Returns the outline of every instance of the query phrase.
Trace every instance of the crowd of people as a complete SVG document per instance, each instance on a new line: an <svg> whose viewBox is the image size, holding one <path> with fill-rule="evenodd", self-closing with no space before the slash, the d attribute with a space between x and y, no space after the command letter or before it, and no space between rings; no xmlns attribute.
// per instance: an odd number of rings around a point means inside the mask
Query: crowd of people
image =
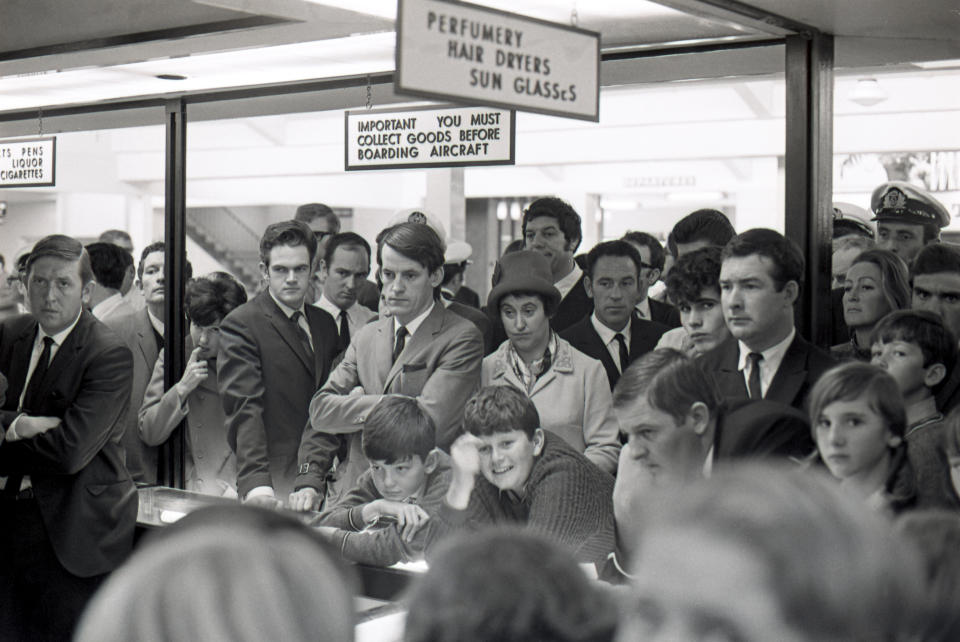
<svg viewBox="0 0 960 642"><path fill-rule="evenodd" d="M381 566L426 559L431 567L408 594L406 640L960 640L960 249L939 240L950 214L915 185L891 181L874 190L871 221L835 207L833 347L810 344L797 330L795 306L804 285L805 259L795 242L770 229L736 230L718 210L697 210L677 222L665 242L639 230L583 250L580 215L559 197L537 198L522 214L523 241L499 257L485 302L462 283L470 246L449 239L435 217L420 211L403 211L372 243L341 227L331 208L312 203L265 229L260 240L261 287L251 295L225 271L189 278L181 307L190 327L183 374L165 387L164 243L149 244L135 267L129 237L112 231L90 246L64 235L45 236L22 259L12 286L24 311L0 322L0 597L0 639L68 639L84 611L79 640L218 639L351 639L353 579L341 560ZM131 554L137 510L136 482L157 483L158 448L185 424L187 490L235 499L239 505L190 515Z"/></svg>

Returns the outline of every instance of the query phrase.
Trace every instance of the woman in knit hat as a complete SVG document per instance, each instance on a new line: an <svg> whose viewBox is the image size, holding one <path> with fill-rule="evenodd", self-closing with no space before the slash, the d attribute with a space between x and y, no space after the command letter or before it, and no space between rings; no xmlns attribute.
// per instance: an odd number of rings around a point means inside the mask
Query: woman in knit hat
<svg viewBox="0 0 960 642"><path fill-rule="evenodd" d="M548 260L536 252L525 250L503 256L495 269L493 288L488 297L488 310L500 315L508 338L495 352L484 359L482 369L482 385L510 385L524 392L533 402L541 418L542 427L558 435L603 470L615 473L620 448L618 426L612 411L611 394L605 372L601 363L577 350L551 330L549 322L562 297L553 284Z"/></svg>

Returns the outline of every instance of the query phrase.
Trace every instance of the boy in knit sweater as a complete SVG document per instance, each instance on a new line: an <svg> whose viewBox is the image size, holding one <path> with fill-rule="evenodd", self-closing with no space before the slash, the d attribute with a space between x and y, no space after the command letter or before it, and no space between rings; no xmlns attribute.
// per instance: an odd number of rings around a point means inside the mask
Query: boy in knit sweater
<svg viewBox="0 0 960 642"><path fill-rule="evenodd" d="M440 464L435 445L435 423L413 397L388 396L378 403L369 414L362 429L361 444L362 452L369 462L369 468L358 479L356 484L337 505L318 516L313 523L321 535L337 547L345 558L355 562L383 566L422 558L425 545L431 538L431 518L439 509L449 483L449 468Z"/></svg>
<svg viewBox="0 0 960 642"><path fill-rule="evenodd" d="M517 523L567 548L578 562L591 563L601 562L614 549L614 524L612 499L613 479L560 438L541 428L536 408L527 396L510 386L484 387L466 403L463 433L451 447L451 482L437 517L438 529L468 529L492 523Z"/></svg>

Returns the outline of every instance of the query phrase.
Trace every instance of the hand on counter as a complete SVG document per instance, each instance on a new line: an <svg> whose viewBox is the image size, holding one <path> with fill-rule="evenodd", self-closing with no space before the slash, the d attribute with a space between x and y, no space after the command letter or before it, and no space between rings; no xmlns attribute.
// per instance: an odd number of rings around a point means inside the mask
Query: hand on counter
<svg viewBox="0 0 960 642"><path fill-rule="evenodd" d="M283 503L271 495L256 495L256 496L246 498L243 503L247 505L266 508L276 510L283 508Z"/></svg>
<svg viewBox="0 0 960 642"><path fill-rule="evenodd" d="M322 498L319 492L311 487L305 487L289 494L288 507L291 510L301 512L315 511L319 510Z"/></svg>
<svg viewBox="0 0 960 642"><path fill-rule="evenodd" d="M402 539L407 542L411 541L424 523L429 519L429 515L419 506L415 504L379 499L366 504L361 512L365 523L373 523L382 517L390 517L396 520Z"/></svg>

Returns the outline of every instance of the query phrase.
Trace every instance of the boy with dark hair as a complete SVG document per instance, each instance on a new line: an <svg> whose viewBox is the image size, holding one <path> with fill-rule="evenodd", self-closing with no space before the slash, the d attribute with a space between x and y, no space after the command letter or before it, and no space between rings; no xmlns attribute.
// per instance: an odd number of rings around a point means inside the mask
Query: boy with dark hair
<svg viewBox="0 0 960 642"><path fill-rule="evenodd" d="M631 244L637 251L641 257L640 284L640 297L636 304L637 314L643 319L651 320L671 328L675 328L680 326L679 314L675 308L667 303L650 298L648 294L651 287L658 282L663 273L665 261L665 254L662 246L658 240L647 232L631 231L625 234L622 240Z"/></svg>
<svg viewBox="0 0 960 642"><path fill-rule="evenodd" d="M955 365L958 352L956 339L936 314L924 311L904 310L890 313L879 322L874 331L871 363L887 370L896 382L904 401L907 426L904 436L907 446L907 455L916 476L919 503L924 506L951 505L949 468L943 448L945 431L944 416L937 408L934 392Z"/></svg>
<svg viewBox="0 0 960 642"><path fill-rule="evenodd" d="M803 281L804 259L796 244L774 230L758 228L747 231L733 238L723 250L720 275L721 305L726 323L733 337L704 355L701 362L706 370L714 374L722 392L728 398L768 399L801 408L809 389L820 375L835 363L830 354L806 341L796 332L794 304L799 296Z"/></svg>
<svg viewBox="0 0 960 642"><path fill-rule="evenodd" d="M586 293L583 282L583 271L574 259L574 255L582 240L581 218L567 202L555 197L546 197L535 200L523 213L522 224L524 248L538 252L549 259L554 286L560 291L561 301L557 311L551 318L550 325L555 331L560 332L590 314L593 308L593 303ZM506 335L501 330L495 338L494 345L498 345ZM494 310L494 317L498 316Z"/></svg>
<svg viewBox="0 0 960 642"><path fill-rule="evenodd" d="M467 528L492 523L518 523L566 547L578 562L601 563L614 548L614 528L612 498L613 479L557 436L542 429L536 407L524 393L510 386L491 386L480 389L467 403L464 415L464 432L451 447L451 483L438 516L445 528Z"/></svg>
<svg viewBox="0 0 960 642"><path fill-rule="evenodd" d="M449 484L449 468L441 464L435 446L435 424L414 398L400 396L386 397L372 409L362 429L362 450L369 463L369 468L357 480L356 484L336 505L319 516L313 523L325 538L337 546L343 556L354 562L383 566L422 558L424 549L430 542L431 518L439 509Z"/></svg>
<svg viewBox="0 0 960 642"><path fill-rule="evenodd" d="M923 248L915 257L911 269L912 300L911 307L916 310L926 310L939 314L947 328L956 336L960 336L960 249L951 245L938 243Z"/></svg>
<svg viewBox="0 0 960 642"><path fill-rule="evenodd" d="M627 241L618 240L601 243L591 249L587 256L584 284L588 295L594 302L594 313L564 330L560 335L578 350L602 363L612 389L620 375L634 360L653 349L662 335L668 330L668 326L638 317L635 307L642 295L644 263L637 249Z"/></svg>
<svg viewBox="0 0 960 642"><path fill-rule="evenodd" d="M677 259L666 278L667 296L680 312L681 326L666 333L656 348L674 348L682 351L703 354L729 339L731 335L725 323L720 300L719 278L721 265L721 247L708 246L687 253Z"/></svg>
<svg viewBox="0 0 960 642"><path fill-rule="evenodd" d="M736 234L735 230L727 217L720 211L713 209L701 209L688 214L675 224L670 234L670 238L673 245L670 249L676 258L700 248L712 246L721 247L725 246Z"/></svg>

